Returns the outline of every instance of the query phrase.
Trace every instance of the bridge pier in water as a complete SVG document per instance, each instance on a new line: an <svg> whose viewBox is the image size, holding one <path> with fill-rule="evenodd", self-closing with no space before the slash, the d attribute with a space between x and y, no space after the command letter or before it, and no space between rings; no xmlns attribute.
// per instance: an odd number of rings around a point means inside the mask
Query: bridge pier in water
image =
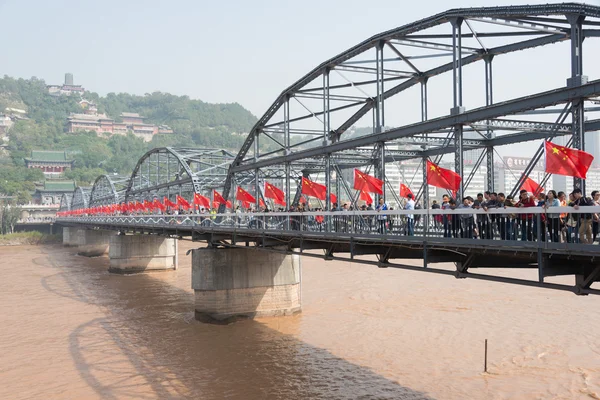
<svg viewBox="0 0 600 400"><path fill-rule="evenodd" d="M129 235L121 234L110 237L109 255L110 263L109 271L116 273L132 273L148 271L167 270L177 269L178 263L178 241L175 239L162 237L154 235Z"/></svg>
<svg viewBox="0 0 600 400"><path fill-rule="evenodd" d="M77 252L78 254L90 257L100 256L108 253L110 238L116 235L116 232L105 230L94 230L82 228L68 227L63 227L63 245L73 247L77 247Z"/></svg>
<svg viewBox="0 0 600 400"><path fill-rule="evenodd" d="M288 255L279 253L267 252L252 248L204 248L192 250L192 285L195 295L195 311L196 319L207 322L228 322L240 318L291 315L301 311L301 264L299 255Z"/></svg>

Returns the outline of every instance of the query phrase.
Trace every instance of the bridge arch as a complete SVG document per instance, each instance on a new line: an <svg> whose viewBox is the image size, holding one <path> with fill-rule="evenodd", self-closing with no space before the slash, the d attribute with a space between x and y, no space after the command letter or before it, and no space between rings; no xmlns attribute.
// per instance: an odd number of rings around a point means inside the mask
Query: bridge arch
<svg viewBox="0 0 600 400"><path fill-rule="evenodd" d="M125 191L127 188L129 178L120 176L100 175L95 181L91 190L89 203L90 207L115 204L123 201L125 196Z"/></svg>
<svg viewBox="0 0 600 400"><path fill-rule="evenodd" d="M73 193L63 193L61 197L59 209L59 212L70 211L71 209L71 205L72 197Z"/></svg>
<svg viewBox="0 0 600 400"><path fill-rule="evenodd" d="M574 148L584 148L584 132L600 128L599 118L584 124L583 112L598 93L598 83L590 84L583 70L585 54L596 45L600 33L600 7L574 3L556 4L453 9L373 36L322 63L283 91L255 124L231 166L224 190L225 197L231 194L236 174L278 166L289 170L295 164L304 171L303 162L310 160L321 165L315 170L331 192L353 197L351 181L343 182L342 189L332 183L334 172L337 178L350 175L340 171L333 156L359 160L380 179L386 179L386 164L417 160L416 172L425 195L423 160L442 162L446 154L450 155L449 166L464 177L458 196L462 196L475 170L486 170L485 186L494 190L494 146L569 135ZM519 95L495 105L492 65L499 65L509 72L504 76L530 74L533 89L542 88L550 90L534 92L512 80ZM551 63L560 63L571 68L565 75L555 75L550 86L540 83L539 71L521 63L505 62L524 50L533 55L525 62ZM448 106L431 117L434 104L428 99L433 84L448 92L435 100ZM465 164L465 151L478 151L471 165ZM406 122L392 122L398 114L409 114L403 110L412 110ZM551 45L554 50L539 57L538 51ZM536 114L529 121L522 113ZM543 108L557 106L544 115ZM540 160L537 154L532 160L533 165Z"/></svg>
<svg viewBox="0 0 600 400"><path fill-rule="evenodd" d="M71 203L71 210L77 210L87 208L89 207L89 203L91 188L87 187L82 187L78 186L74 191L72 196Z"/></svg>
<svg viewBox="0 0 600 400"><path fill-rule="evenodd" d="M140 158L127 183L125 194L125 201L141 201L167 197L174 202L176 194L190 200L194 193L209 195L212 189L221 190L226 179L230 164L235 158L235 154L223 149L204 149L163 147L150 150Z"/></svg>

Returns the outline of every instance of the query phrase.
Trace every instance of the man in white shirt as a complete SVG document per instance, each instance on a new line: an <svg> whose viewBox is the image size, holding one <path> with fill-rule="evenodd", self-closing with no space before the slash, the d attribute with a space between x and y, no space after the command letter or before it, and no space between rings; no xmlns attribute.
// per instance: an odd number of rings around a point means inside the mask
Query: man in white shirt
<svg viewBox="0 0 600 400"><path fill-rule="evenodd" d="M407 225L406 234L409 236L414 236L414 215L412 214L408 214L406 219ZM410 193L407 196L407 200L405 205L404 208L406 210L414 210L415 208L415 203L413 199L413 195L414 194Z"/></svg>

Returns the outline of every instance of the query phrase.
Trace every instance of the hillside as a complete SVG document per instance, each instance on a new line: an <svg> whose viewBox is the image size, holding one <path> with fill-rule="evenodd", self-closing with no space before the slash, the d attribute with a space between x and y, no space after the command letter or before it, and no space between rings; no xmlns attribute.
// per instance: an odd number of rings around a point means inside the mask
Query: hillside
<svg viewBox="0 0 600 400"><path fill-rule="evenodd" d="M99 174L106 172L130 174L140 156L150 149L163 146L216 147L237 151L245 139L244 133L249 132L257 118L237 103L225 104L212 104L186 97L157 92L140 96L123 93L109 93L105 98L89 91L83 95L55 96L49 95L45 81L36 78L18 79L5 76L0 81L0 113L7 109L17 109L26 111L25 119L17 119L9 131L7 147L9 156L0 154L0 164L11 167L14 176L30 176L19 170L25 165L23 159L29 155L32 149L55 150L67 150L75 162L74 169L66 173L67 178L76 179L79 185L87 185ZM144 116L147 123L170 126L175 133L154 135L151 141L147 143L131 134L125 135L114 135L110 138L100 137L94 132L66 133L67 117L72 113L81 113L82 109L78 102L83 98L97 104L98 113L104 113L118 122L122 112L137 113ZM0 187L0 194L14 195L20 193L19 199L27 198L22 192L31 190L32 182L26 181Z"/></svg>

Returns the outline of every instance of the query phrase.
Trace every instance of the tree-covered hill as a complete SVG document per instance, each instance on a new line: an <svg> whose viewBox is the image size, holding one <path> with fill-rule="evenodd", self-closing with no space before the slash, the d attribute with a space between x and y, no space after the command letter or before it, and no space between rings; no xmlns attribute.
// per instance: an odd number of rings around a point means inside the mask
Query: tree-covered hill
<svg viewBox="0 0 600 400"><path fill-rule="evenodd" d="M50 150L67 150L75 161L75 168L65 176L76 180L79 185L89 185L97 175L106 172L129 174L140 156L152 148L165 146L206 147L217 147L237 151L245 139L244 133L249 132L256 120L252 114L237 103L225 104L213 104L191 99L187 96L179 96L158 92L141 96L122 93L110 93L105 97L89 92L81 96L53 96L49 94L45 82L37 78L19 79L4 76L0 81L0 113L9 108L26 110L26 119L16 121L9 132L7 147L9 158L0 154L0 164L12 167L10 176L15 176L22 180L0 188L0 194L19 195L20 199L27 198L23 193L31 190L33 175L24 173L24 159L33 149ZM109 138L98 137L95 132L66 133L66 121L70 113L82 113L79 102L82 98L96 103L99 113L104 113L119 122L122 112L138 113L145 117L145 122L160 125L168 125L174 130L174 134L156 135L149 144L131 134L126 136L116 135Z"/></svg>

